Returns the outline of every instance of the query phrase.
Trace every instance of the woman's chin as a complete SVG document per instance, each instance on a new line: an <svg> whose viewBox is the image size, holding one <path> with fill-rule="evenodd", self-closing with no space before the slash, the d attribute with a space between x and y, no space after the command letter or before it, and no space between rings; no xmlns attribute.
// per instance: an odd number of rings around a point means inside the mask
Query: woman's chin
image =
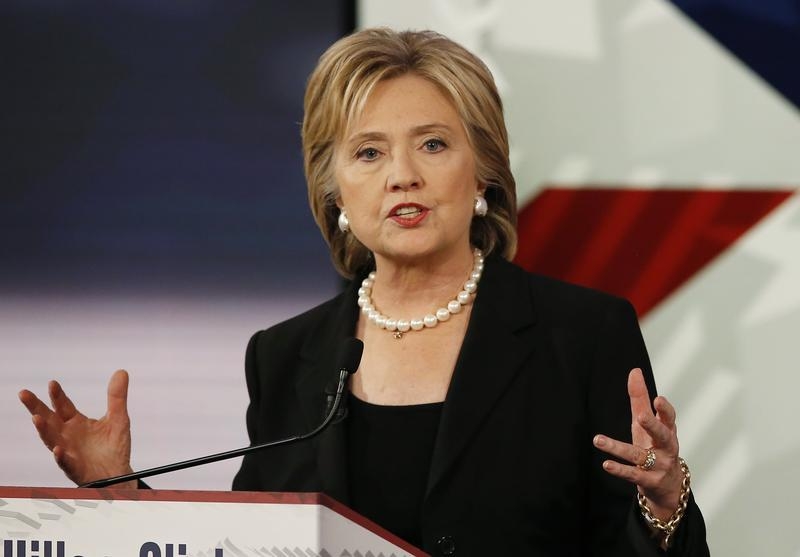
<svg viewBox="0 0 800 557"><path fill-rule="evenodd" d="M407 241L399 242L394 242L378 252L375 252L376 257L384 259L388 262L399 264L419 264L439 261L444 262L449 260L459 252L471 253L468 242L461 250L459 246L448 246L439 242L427 241L421 238L411 239L407 237Z"/></svg>

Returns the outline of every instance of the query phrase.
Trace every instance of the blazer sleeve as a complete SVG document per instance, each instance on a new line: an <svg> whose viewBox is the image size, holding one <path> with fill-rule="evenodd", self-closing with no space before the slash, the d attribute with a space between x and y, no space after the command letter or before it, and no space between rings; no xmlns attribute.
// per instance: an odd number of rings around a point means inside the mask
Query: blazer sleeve
<svg viewBox="0 0 800 557"><path fill-rule="evenodd" d="M653 557L666 555L686 557L701 557L709 555L703 518L692 496L684 518L673 536L670 549L665 553L659 546L659 539L653 535L641 515L635 495L635 491L629 483L609 475L602 467L602 462L607 459L607 454L593 448L592 456L590 490L612 496L590 496L589 518L592 529L592 544L599 554ZM589 381L588 406L589 417L595 433L601 433L626 442L631 442L631 425L632 419L627 391L627 375L632 368L640 367L652 400L657 394L653 373L634 309L626 300L618 300L606 313L604 323L598 332L594 360ZM609 505L614 505L617 516L627 517L623 528L610 532L605 517L610 510ZM599 548L615 548L609 552Z"/></svg>
<svg viewBox="0 0 800 557"><path fill-rule="evenodd" d="M246 413L246 423L250 445L256 444L258 437L258 418L260 410L260 391L256 350L259 337L263 331L253 334L248 343L245 356L245 372L249 401ZM245 456L239 470L234 478L232 486L233 490L246 490L255 491L261 489L258 480L259 476L255 459Z"/></svg>

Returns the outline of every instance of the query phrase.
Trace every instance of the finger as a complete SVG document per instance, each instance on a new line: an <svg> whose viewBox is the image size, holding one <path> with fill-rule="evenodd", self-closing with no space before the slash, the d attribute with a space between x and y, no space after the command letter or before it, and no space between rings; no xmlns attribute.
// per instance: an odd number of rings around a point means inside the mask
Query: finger
<svg viewBox="0 0 800 557"><path fill-rule="evenodd" d="M653 475L635 466L626 465L621 463L610 460L603 461L603 469L610 474L616 477L620 478L637 485L645 487L651 487L655 479Z"/></svg>
<svg viewBox="0 0 800 557"><path fill-rule="evenodd" d="M52 452L56 463L69 478L77 483L80 483L75 479L74 468L74 459L70 457L65 449L60 446L53 446Z"/></svg>
<svg viewBox="0 0 800 557"><path fill-rule="evenodd" d="M124 370L118 370L110 377L107 393L108 416L111 418L128 418L127 409L127 399L129 380L128 373Z"/></svg>
<svg viewBox="0 0 800 557"><path fill-rule="evenodd" d="M670 450L674 448L675 444L675 432L650 413L646 413L636 417L636 422L651 438L653 446Z"/></svg>
<svg viewBox="0 0 800 557"><path fill-rule="evenodd" d="M654 405L657 412L658 419L667 427L672 430L675 430L676 410L666 398L662 396L658 396L654 401Z"/></svg>
<svg viewBox="0 0 800 557"><path fill-rule="evenodd" d="M599 449L621 460L626 461L635 465L639 465L643 463L647 456L647 449L642 448L631 444L622 442L603 435L596 435L593 439L594 445Z"/></svg>
<svg viewBox="0 0 800 557"><path fill-rule="evenodd" d="M74 405L57 381L50 381L49 386L49 393L53 408L55 412L62 420L67 421L74 417L78 413Z"/></svg>
<svg viewBox="0 0 800 557"><path fill-rule="evenodd" d="M638 416L646 412L652 414L650 398L644 379L642 372L640 368L634 368L630 373L628 379L628 392L630 400L632 417Z"/></svg>
<svg viewBox="0 0 800 557"><path fill-rule="evenodd" d="M32 422L41 440L48 449L53 450L54 446L57 442L59 438L59 434L56 428L51 427L51 420L47 419L40 414L36 414L32 416ZM58 418L52 412L51 415L57 420Z"/></svg>
<svg viewBox="0 0 800 557"><path fill-rule="evenodd" d="M18 395L19 399L27 409L31 415L40 415L46 418L53 413L48 406L38 398L35 394L28 390L21 390Z"/></svg>
<svg viewBox="0 0 800 557"><path fill-rule="evenodd" d="M60 446L53 446L52 450L54 458L59 467L63 469L64 467L63 465L65 461L65 450Z"/></svg>

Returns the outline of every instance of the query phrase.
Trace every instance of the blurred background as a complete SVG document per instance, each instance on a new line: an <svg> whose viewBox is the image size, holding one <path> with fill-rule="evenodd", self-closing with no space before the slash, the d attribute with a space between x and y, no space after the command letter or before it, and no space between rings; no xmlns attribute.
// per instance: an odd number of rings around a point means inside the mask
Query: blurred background
<svg viewBox="0 0 800 557"><path fill-rule="evenodd" d="M490 65L504 97L520 204L520 264L529 269L630 297L638 310L661 392L677 404L682 453L692 467L695 490L708 525L713 554L800 556L800 545L793 533L800 440L793 420L800 328L800 80L796 68L800 38L800 7L795 0L471 0L212 2L6 0L0 7L0 103L0 485L68 486L15 397L22 387L44 395L48 378L58 378L87 415L104 413L106 380L117 367L131 371L130 410L134 427L133 465L138 469L246 445L243 355L250 334L329 298L341 286L307 206L299 138L304 82L322 51L340 36L360 27L433 28L471 48ZM239 462L231 461L151 479L154 488L228 489Z"/></svg>

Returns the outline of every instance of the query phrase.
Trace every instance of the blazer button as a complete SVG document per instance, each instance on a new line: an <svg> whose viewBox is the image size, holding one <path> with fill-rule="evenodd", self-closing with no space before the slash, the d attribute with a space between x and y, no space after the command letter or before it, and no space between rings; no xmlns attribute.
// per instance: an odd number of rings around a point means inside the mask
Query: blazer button
<svg viewBox="0 0 800 557"><path fill-rule="evenodd" d="M456 546L454 538L446 535L439 538L436 543L436 547L440 555L446 556L450 556L455 555Z"/></svg>

